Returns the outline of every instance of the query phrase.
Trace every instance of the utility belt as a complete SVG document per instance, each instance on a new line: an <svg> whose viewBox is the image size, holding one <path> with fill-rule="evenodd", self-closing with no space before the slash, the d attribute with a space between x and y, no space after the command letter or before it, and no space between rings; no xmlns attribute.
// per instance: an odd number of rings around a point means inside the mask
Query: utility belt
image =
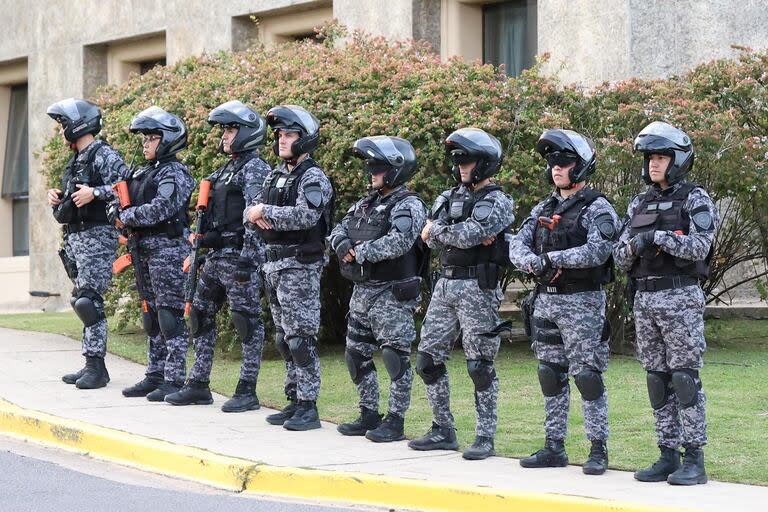
<svg viewBox="0 0 768 512"><path fill-rule="evenodd" d="M591 291L600 291L603 289L603 285L599 283L589 282L573 282L575 283L559 284L560 285L552 284L541 284L537 285L537 290L539 293L552 294L570 294Z"/></svg>
<svg viewBox="0 0 768 512"><path fill-rule="evenodd" d="M84 222L66 224L62 226L63 231L66 236L73 233L78 233L97 226L105 226L110 225L106 222L90 222L82 221Z"/></svg>
<svg viewBox="0 0 768 512"><path fill-rule="evenodd" d="M449 279L477 279L480 289L487 290L493 290L498 286L500 275L500 269L498 265L494 263L482 263L477 265L467 266L444 265L441 267L439 277Z"/></svg>
<svg viewBox="0 0 768 512"><path fill-rule="evenodd" d="M649 277L643 278L638 278L634 280L636 290L639 292L651 292L671 289L682 288L688 286L699 285L699 279L692 276L672 276L668 277L651 278Z"/></svg>
<svg viewBox="0 0 768 512"><path fill-rule="evenodd" d="M273 262L294 256L299 263L314 263L322 260L324 255L324 244L320 242L306 244L286 246L278 245L268 245L266 248L266 258L268 262Z"/></svg>
<svg viewBox="0 0 768 512"><path fill-rule="evenodd" d="M131 227L132 230L142 236L165 236L168 238L175 238L183 236L183 227L176 224L161 224L161 225L142 227Z"/></svg>

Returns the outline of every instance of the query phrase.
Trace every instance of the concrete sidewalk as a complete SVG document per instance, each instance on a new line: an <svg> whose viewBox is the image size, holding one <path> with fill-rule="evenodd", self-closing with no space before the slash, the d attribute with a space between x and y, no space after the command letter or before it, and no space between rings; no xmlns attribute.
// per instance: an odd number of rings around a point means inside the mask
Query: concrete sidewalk
<svg viewBox="0 0 768 512"><path fill-rule="evenodd" d="M152 466L152 450L159 446L193 447L232 458L221 460L232 468L235 460L291 470L292 488L302 490L302 475L344 475L359 484L369 482L384 498L371 493L365 501L385 505L387 493L399 489L396 485L388 490L387 483L403 483L418 495L419 489L440 490L470 497L476 490L480 495L510 497L506 504L518 510L584 510L656 510L663 508L716 511L766 511L768 488L716 482L690 488L636 482L628 472L611 471L600 477L582 475L580 467L534 470L523 470L516 460L498 457L476 462L464 461L459 452L416 452L408 449L405 442L379 445L360 438L343 437L337 433L333 424L324 423L322 429L306 432L291 432L267 424L264 417L274 411L266 409L240 414L222 414L219 408L225 397L216 396L213 406L176 407L162 403L151 403L142 398L126 399L120 393L122 388L135 382L143 373L143 366L109 355L107 361L112 381L105 389L82 391L61 382L60 375L82 364L79 343L63 336L0 329L0 356L4 370L0 376L0 397L27 411L38 411L47 415L23 419L27 427L62 421L70 433L73 427L65 419L77 421L78 432L93 424L120 432L117 443L130 443L139 436L167 442L163 444L135 443L144 450L141 466L163 472L163 465ZM14 430L12 417L22 418L23 414L3 413L2 428L12 434L35 438L22 429ZM316 490L296 493L338 500L339 494L324 496L323 486L330 488L336 485L330 480ZM72 443L68 446L99 456L121 460L118 456ZM437 502L432 506L420 501L414 509L450 510ZM249 474L245 482L258 482L261 473ZM243 487L266 493L272 492L267 486ZM206 458L205 452L183 452L191 457ZM293 494L288 490L275 488L275 494ZM200 478L199 473L190 471L188 478ZM137 464L134 460L125 459L126 464ZM70 438L80 439L76 431ZM359 501L350 494L349 501ZM165 457L159 450L156 458Z"/></svg>

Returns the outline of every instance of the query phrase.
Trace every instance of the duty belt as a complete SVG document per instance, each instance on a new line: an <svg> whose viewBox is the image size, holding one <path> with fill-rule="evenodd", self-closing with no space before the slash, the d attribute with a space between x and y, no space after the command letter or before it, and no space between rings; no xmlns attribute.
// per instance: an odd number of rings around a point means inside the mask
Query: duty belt
<svg viewBox="0 0 768 512"><path fill-rule="evenodd" d="M602 291L602 284L586 282L577 282L575 283L571 283L559 285L555 284L538 284L537 289L538 293L555 294L570 294L591 291Z"/></svg>
<svg viewBox="0 0 768 512"><path fill-rule="evenodd" d="M649 292L686 287L687 286L699 285L699 281L698 278L690 276L673 276L671 277L649 278L639 278L635 280L636 290L638 291Z"/></svg>
<svg viewBox="0 0 768 512"><path fill-rule="evenodd" d="M81 232L96 226L106 226L110 224L103 222L80 222L78 223L72 223L63 225L63 230L65 234L69 234Z"/></svg>
<svg viewBox="0 0 768 512"><path fill-rule="evenodd" d="M470 279L477 278L477 266L471 266L465 267L461 266L441 266L440 276L449 279Z"/></svg>

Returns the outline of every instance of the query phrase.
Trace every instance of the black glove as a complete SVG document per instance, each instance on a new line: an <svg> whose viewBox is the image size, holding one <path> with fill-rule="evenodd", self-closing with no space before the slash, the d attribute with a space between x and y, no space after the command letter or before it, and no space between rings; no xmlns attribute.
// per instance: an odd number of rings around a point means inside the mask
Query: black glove
<svg viewBox="0 0 768 512"><path fill-rule="evenodd" d="M118 204L115 202L110 202L106 207L106 213L108 221L111 225L115 225L119 217L120 210Z"/></svg>
<svg viewBox="0 0 768 512"><path fill-rule="evenodd" d="M210 231L205 232L200 239L200 247L207 248L217 249L223 247L223 240L219 231L214 229Z"/></svg>
<svg viewBox="0 0 768 512"><path fill-rule="evenodd" d="M336 248L335 251L340 261L348 254L350 249L351 249L355 246L349 238L348 238L342 241Z"/></svg>
<svg viewBox="0 0 768 512"><path fill-rule="evenodd" d="M651 231L642 232L630 239L629 244L634 254L639 257L654 257L657 251L657 248L654 242L655 231L651 230Z"/></svg>
<svg viewBox="0 0 768 512"><path fill-rule="evenodd" d="M238 258L237 265L234 276L235 281L241 283L245 283L251 281L251 276L255 268L255 267L250 259L241 256Z"/></svg>
<svg viewBox="0 0 768 512"><path fill-rule="evenodd" d="M531 269L533 274L538 277L541 276L553 267L552 266L551 261L547 253L541 255L535 260L531 264Z"/></svg>

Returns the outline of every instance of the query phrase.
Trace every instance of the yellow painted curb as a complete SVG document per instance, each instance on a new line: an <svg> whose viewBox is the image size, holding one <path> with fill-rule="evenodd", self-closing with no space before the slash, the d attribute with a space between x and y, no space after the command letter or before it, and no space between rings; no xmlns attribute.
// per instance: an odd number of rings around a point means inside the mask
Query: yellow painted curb
<svg viewBox="0 0 768 512"><path fill-rule="evenodd" d="M265 494L439 512L456 512L469 510L531 512L569 511L574 512L672 512L681 510L595 499L506 491L473 486L439 484L415 479L395 478L355 473L273 466L181 445L24 409L0 399L0 431L22 438L81 452L94 456L151 471L193 480L236 491L248 491Z"/></svg>

